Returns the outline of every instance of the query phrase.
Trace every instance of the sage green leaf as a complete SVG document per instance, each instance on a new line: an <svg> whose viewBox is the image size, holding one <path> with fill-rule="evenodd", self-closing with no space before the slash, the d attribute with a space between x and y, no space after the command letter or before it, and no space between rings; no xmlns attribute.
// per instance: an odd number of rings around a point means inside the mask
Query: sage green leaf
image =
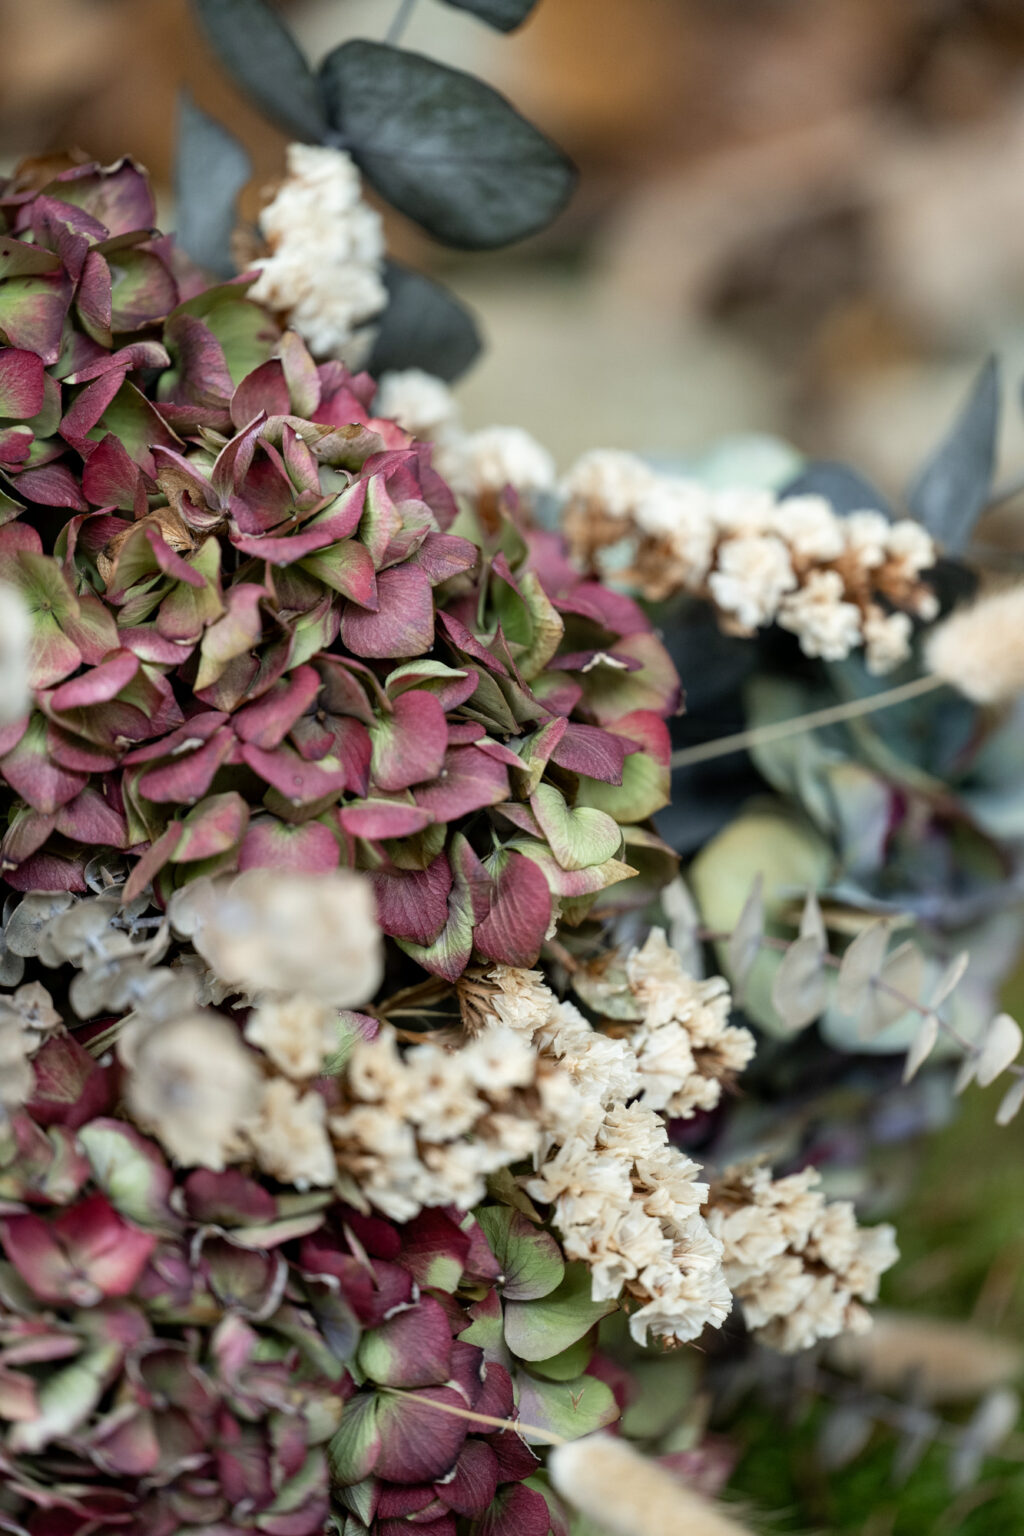
<svg viewBox="0 0 1024 1536"><path fill-rule="evenodd" d="M551 1235L528 1220L522 1213L507 1206L486 1206L477 1209L474 1213L502 1270L501 1291L506 1301L532 1301L546 1296L557 1288L564 1276L565 1268L558 1246Z"/></svg>
<svg viewBox="0 0 1024 1536"><path fill-rule="evenodd" d="M1001 384L998 360L992 356L985 362L948 436L921 471L906 497L912 514L924 524L947 553L958 554L966 544L990 494L995 463L1001 398Z"/></svg>
<svg viewBox="0 0 1024 1536"><path fill-rule="evenodd" d="M530 805L560 866L567 871L587 869L604 863L618 854L622 843L622 835L618 824L608 815L591 807L569 808L559 790L550 784L540 783L530 798Z"/></svg>
<svg viewBox="0 0 1024 1536"><path fill-rule="evenodd" d="M589 1268L580 1262L567 1265L562 1283L547 1296L535 1301L508 1301L505 1306L505 1340L514 1354L526 1361L543 1361L561 1353L585 1335L602 1318L616 1310L618 1303L613 1300L595 1302L591 1295L591 1277Z"/></svg>
<svg viewBox="0 0 1024 1536"><path fill-rule="evenodd" d="M321 80L330 121L369 180L389 202L441 241L465 249L491 249L517 241L545 227L563 209L575 185L575 170L565 155L490 87L472 76L419 54L371 41L353 40L332 51L322 65Z"/></svg>
<svg viewBox="0 0 1024 1536"><path fill-rule="evenodd" d="M824 1010L827 1000L828 989L823 950L816 936L800 937L787 949L776 972L771 991L772 1004L782 1020L795 1032L804 1028L814 1021Z"/></svg>

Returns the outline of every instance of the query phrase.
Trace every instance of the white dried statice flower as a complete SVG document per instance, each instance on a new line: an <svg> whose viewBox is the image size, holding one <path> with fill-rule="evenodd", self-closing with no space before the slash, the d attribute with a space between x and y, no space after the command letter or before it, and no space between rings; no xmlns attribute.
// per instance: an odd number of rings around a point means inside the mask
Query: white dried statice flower
<svg viewBox="0 0 1024 1536"><path fill-rule="evenodd" d="M666 477L654 481L637 504L635 522L643 537L636 553L637 574L645 596L653 600L681 589L700 589L710 568L718 535L713 515L713 500L708 490L696 481Z"/></svg>
<svg viewBox="0 0 1024 1536"><path fill-rule="evenodd" d="M847 551L859 566L866 570L872 570L882 565L887 557L889 535L892 525L884 513L874 510L861 510L848 513L843 520L843 529Z"/></svg>
<svg viewBox="0 0 1024 1536"><path fill-rule="evenodd" d="M28 712L31 702L30 677L30 648L32 636L31 618L21 594L12 586L2 582L0 586L0 728L20 719Z"/></svg>
<svg viewBox="0 0 1024 1536"><path fill-rule="evenodd" d="M262 998L248 1018L244 1033L247 1040L264 1051L276 1067L288 1077L301 1082L319 1074L323 1061L337 1045L337 1010L308 994L297 993L289 996Z"/></svg>
<svg viewBox="0 0 1024 1536"><path fill-rule="evenodd" d="M1024 583L982 594L974 603L957 609L930 633L925 648L925 662L930 672L976 704L993 705L1010 702L1024 692Z"/></svg>
<svg viewBox="0 0 1024 1536"><path fill-rule="evenodd" d="M862 640L862 616L858 605L844 601L845 586L839 571L828 569L811 571L798 590L784 597L778 609L777 620L780 626L795 634L805 655L831 661L843 660Z"/></svg>
<svg viewBox="0 0 1024 1536"><path fill-rule="evenodd" d="M844 551L845 545L843 525L829 502L823 497L816 495L801 495L782 498L774 508L771 517L771 527L789 547L795 559L808 562L828 562L838 559Z"/></svg>
<svg viewBox="0 0 1024 1536"><path fill-rule="evenodd" d="M337 1008L355 1008L369 1000L379 985L383 971L383 949L371 884L364 875L341 869L322 874L302 875L254 870L217 882L200 878L173 895L168 908L173 926L187 938L219 978L251 992L303 992Z"/></svg>
<svg viewBox="0 0 1024 1536"><path fill-rule="evenodd" d="M155 1136L172 1158L182 1164L220 1170L237 1157L242 1129L257 1110L263 1085L258 1056L244 1045L234 1025L214 1014L195 1013L170 1022L155 1022L139 1017L130 1022L119 1037L118 1052L126 1071L126 1102L133 1120Z"/></svg>
<svg viewBox="0 0 1024 1536"><path fill-rule="evenodd" d="M767 489L742 485L731 487L717 487L713 493L714 514L716 525L724 536L745 536L773 532L775 527L773 521L776 504L774 495Z"/></svg>
<svg viewBox="0 0 1024 1536"><path fill-rule="evenodd" d="M598 1432L557 1446L548 1457L548 1469L557 1494L609 1536L750 1536L748 1527L692 1489L655 1460L643 1455L622 1436Z"/></svg>
<svg viewBox="0 0 1024 1536"><path fill-rule="evenodd" d="M374 406L375 415L398 422L407 431L423 441L443 441L460 431L460 411L450 388L443 380L418 368L382 373Z"/></svg>
<svg viewBox="0 0 1024 1536"><path fill-rule="evenodd" d="M913 633L913 625L909 616L899 611L888 613L877 604L869 603L866 608L863 617L863 635L867 670L873 675L883 675L901 665L910 656Z"/></svg>
<svg viewBox="0 0 1024 1536"><path fill-rule="evenodd" d="M708 1227L722 1241L724 1274L741 1305L746 1323L761 1341L783 1352L795 1352L842 1333L862 1332L870 1326L870 1315L863 1304L877 1298L880 1275L899 1257L892 1226L859 1227L850 1201L827 1202L819 1186L820 1176L814 1168L776 1180L766 1167L746 1165L729 1169L713 1188L707 1210Z"/></svg>
<svg viewBox="0 0 1024 1536"><path fill-rule="evenodd" d="M724 540L719 548L716 567L707 580L712 597L722 613L742 631L751 631L774 620L782 596L798 585L786 544L775 534L743 534Z"/></svg>
<svg viewBox="0 0 1024 1536"><path fill-rule="evenodd" d="M426 1040L401 1052L394 1030L386 1024L372 1041L358 1040L352 1049L341 1084L345 1105L329 1119L339 1167L354 1179L367 1202L398 1221L410 1220L427 1206L454 1205L465 1210L484 1197L487 1175L538 1152L543 1131L532 1110L518 1103L518 1094L535 1088L538 1066L537 1052L519 1035L501 1026L455 1051Z"/></svg>
<svg viewBox="0 0 1024 1536"><path fill-rule="evenodd" d="M577 504L585 511L614 520L620 520L636 516L640 503L658 483L658 477L648 464L636 454L618 450L592 450L579 458L561 482L560 492L571 506Z"/></svg>
<svg viewBox="0 0 1024 1536"><path fill-rule="evenodd" d="M711 1111L720 1102L723 1084L732 1080L748 1065L755 1052L755 1040L749 1030L729 1023L731 1000L727 983L720 977L697 981L686 973L678 953L669 945L663 929L653 929L642 948L632 950L625 965L631 993L644 1011L642 1021L630 1038L642 1085L642 1102L675 1118L688 1118L698 1111Z"/></svg>
<svg viewBox="0 0 1024 1536"><path fill-rule="evenodd" d="M259 226L271 254L254 262L259 274L249 293L251 298L286 316L289 325L303 337L315 357L338 357L360 330L386 307L387 294L382 275L385 246L381 218L363 199L361 183L355 163L345 150L294 143L287 150L288 175L259 215Z"/></svg>
<svg viewBox="0 0 1024 1536"><path fill-rule="evenodd" d="M277 1076L264 1082L258 1110L245 1127L246 1138L261 1169L281 1182L294 1185L299 1190L333 1185L336 1174L336 1162L327 1130L327 1109L324 1099L314 1089L303 1093L290 1081Z"/></svg>
<svg viewBox="0 0 1024 1536"><path fill-rule="evenodd" d="M558 1002L538 974L500 965L488 974L496 989L490 1001L501 1028L519 1030L557 1071L563 1094L541 1095L539 1119L545 1135L535 1173L525 1185L532 1199L550 1205L566 1256L588 1263L594 1299L614 1299L625 1291L636 1305L629 1322L634 1337L642 1343L650 1332L677 1343L696 1338L706 1326L719 1326L730 1310L731 1298L721 1270L719 1242L711 1236L699 1212L707 1191L697 1164L670 1144L664 1118L644 1102L632 1102L643 1090L643 1078L631 1043L596 1032L572 1005Z"/></svg>
<svg viewBox="0 0 1024 1536"><path fill-rule="evenodd" d="M474 497L493 497L509 486L519 493L530 496L551 490L555 484L556 472L554 460L548 451L527 432L517 427L491 426L470 434L451 437L439 444L435 459L438 470L457 492Z"/></svg>

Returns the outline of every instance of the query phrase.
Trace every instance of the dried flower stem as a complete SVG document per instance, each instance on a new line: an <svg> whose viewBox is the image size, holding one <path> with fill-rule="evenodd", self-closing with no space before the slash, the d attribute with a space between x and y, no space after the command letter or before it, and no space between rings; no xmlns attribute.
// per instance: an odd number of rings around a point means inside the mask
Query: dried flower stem
<svg viewBox="0 0 1024 1536"><path fill-rule="evenodd" d="M498 1430L511 1430L521 1435L527 1434L550 1445L559 1446L567 1444L565 1438L545 1429L517 1420L504 1419L449 1405L430 1398L422 1398L408 1390L392 1387L380 1387L380 1391L403 1397L416 1397L420 1404L450 1415Z"/></svg>
<svg viewBox="0 0 1024 1536"><path fill-rule="evenodd" d="M872 714L912 699L946 685L944 680L932 675L927 675L869 697L860 698L693 746L680 749L672 754L670 764L674 769L715 759L819 728Z"/></svg>
<svg viewBox="0 0 1024 1536"><path fill-rule="evenodd" d="M401 0L398 10L389 28L385 41L389 46L397 46L408 24L416 4L416 0Z"/></svg>

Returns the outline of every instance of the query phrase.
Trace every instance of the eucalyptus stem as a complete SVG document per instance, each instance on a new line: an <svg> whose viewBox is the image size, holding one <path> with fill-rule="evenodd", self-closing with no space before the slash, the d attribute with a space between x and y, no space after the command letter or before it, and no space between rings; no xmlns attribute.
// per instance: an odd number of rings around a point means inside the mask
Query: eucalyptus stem
<svg viewBox="0 0 1024 1536"><path fill-rule="evenodd" d="M943 679L930 674L874 695L860 698L719 738L675 751L670 758L671 767L678 768L712 760L822 727L869 715L928 693L946 685Z"/></svg>
<svg viewBox="0 0 1024 1536"><path fill-rule="evenodd" d="M386 35L386 43L391 46L396 46L400 41L416 6L417 0L401 0L398 9Z"/></svg>

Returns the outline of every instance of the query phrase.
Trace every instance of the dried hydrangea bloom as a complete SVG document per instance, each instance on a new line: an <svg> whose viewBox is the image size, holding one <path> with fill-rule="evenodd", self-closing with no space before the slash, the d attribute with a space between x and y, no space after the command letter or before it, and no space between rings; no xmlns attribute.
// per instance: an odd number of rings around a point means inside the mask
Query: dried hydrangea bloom
<svg viewBox="0 0 1024 1536"><path fill-rule="evenodd" d="M220 978L256 990L309 993L337 1008L351 1008L367 1001L379 986L383 965L381 938L371 883L363 876L341 869L317 875L290 875L279 871L270 879L264 871L252 870L222 882L199 881L173 896L169 910L174 926L191 939L198 952Z"/></svg>
<svg viewBox="0 0 1024 1536"><path fill-rule="evenodd" d="M257 1113L245 1126L246 1139L260 1168L282 1183L293 1185L300 1190L333 1185L336 1175L336 1164L327 1130L327 1106L320 1094L313 1090L302 1093L293 1083L282 1078L272 1078L263 1084Z"/></svg>
<svg viewBox="0 0 1024 1536"><path fill-rule="evenodd" d="M709 1229L722 1242L724 1274L741 1305L747 1325L761 1341L784 1352L794 1352L846 1332L861 1332L871 1324L864 1304L877 1298L880 1275L894 1263L898 1255L892 1226L859 1227L851 1202L827 1202L819 1187L820 1177L813 1168L776 1180L765 1167L744 1165L729 1169L713 1187L706 1212Z"/></svg>
<svg viewBox="0 0 1024 1536"><path fill-rule="evenodd" d="M169 1023L156 1023L140 1018L127 1026L119 1038L118 1051L126 1070L126 1104L135 1122L156 1137L172 1158L183 1165L220 1170L237 1157L241 1132L257 1111L263 1084L257 1055L244 1046L235 1026L213 1014L193 1014Z"/></svg>
<svg viewBox="0 0 1024 1536"><path fill-rule="evenodd" d="M339 357L358 332L386 307L387 295L382 276L385 245L380 215L363 200L360 177L352 158L344 150L294 143L287 150L288 175L259 214L259 226L271 253L254 262L259 274L250 292L253 298L284 315L318 358Z"/></svg>

